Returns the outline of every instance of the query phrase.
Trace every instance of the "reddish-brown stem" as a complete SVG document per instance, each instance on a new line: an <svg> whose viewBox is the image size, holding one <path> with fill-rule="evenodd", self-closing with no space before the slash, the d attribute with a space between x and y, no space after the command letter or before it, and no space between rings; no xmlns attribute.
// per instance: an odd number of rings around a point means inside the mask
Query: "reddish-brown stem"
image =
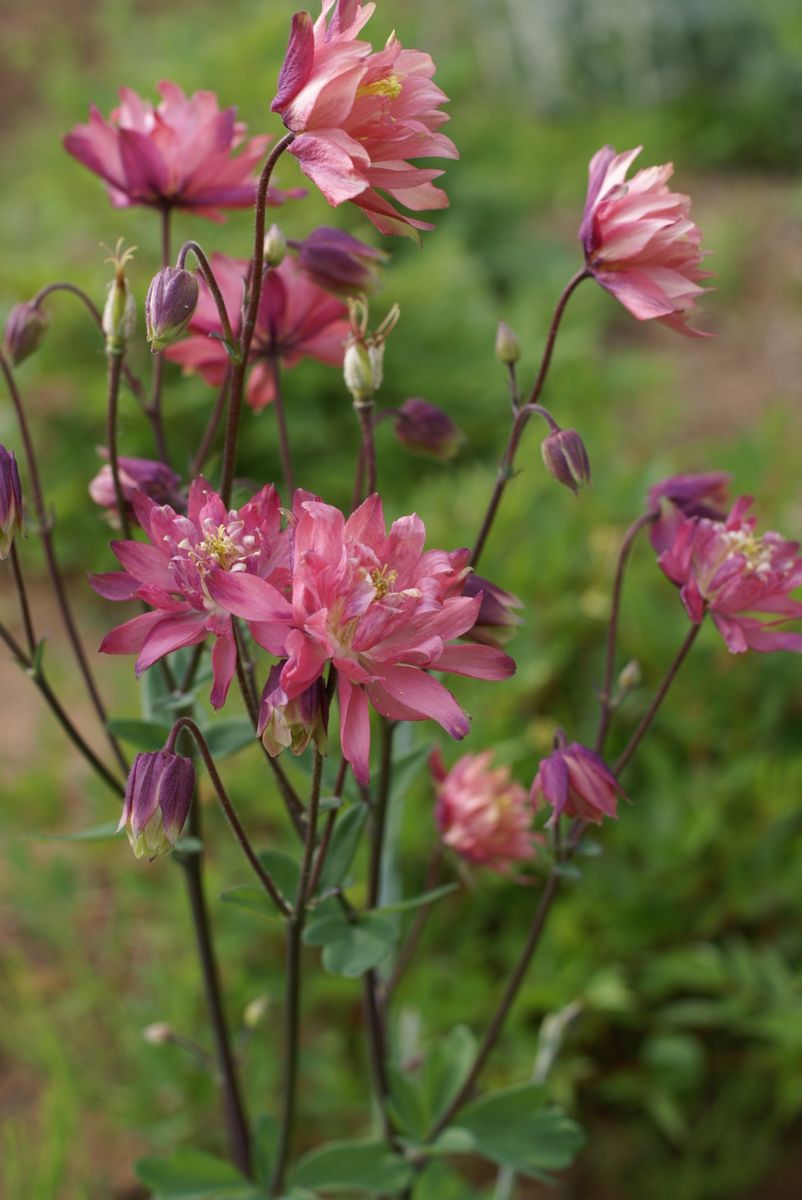
<svg viewBox="0 0 802 1200"><path fill-rule="evenodd" d="M187 255L191 252L197 260L201 274L216 306L226 344L232 348L235 344L235 339L222 293L212 267L203 250L197 242L190 240L183 244L179 253L177 261L177 268L184 269Z"/></svg>
<svg viewBox="0 0 802 1200"><path fill-rule="evenodd" d="M163 422L161 409L164 364L162 352L158 352L154 357L150 399L144 410L151 427L159 459L169 467L170 462ZM162 268L166 268L170 261L170 231L171 209L166 203L160 209L161 251Z"/></svg>
<svg viewBox="0 0 802 1200"><path fill-rule="evenodd" d="M361 459L363 463L366 480L366 495L370 496L375 492L377 475L374 433L373 401L359 403L354 405L359 419L362 439L361 448Z"/></svg>
<svg viewBox="0 0 802 1200"><path fill-rule="evenodd" d="M309 887L309 895L314 896L317 890L330 845L339 810L335 808L329 812L315 862ZM338 799L341 797L347 771L347 762L342 756L332 795Z"/></svg>
<svg viewBox="0 0 802 1200"><path fill-rule="evenodd" d="M36 653L37 645L28 598L16 545L12 543L10 550L10 559L19 606L29 654L32 660Z"/></svg>
<svg viewBox="0 0 802 1200"><path fill-rule="evenodd" d="M124 496L120 476L117 435L119 390L123 360L123 354L107 354L107 365L108 392L107 397L107 437L110 469L112 476L116 505L123 537L127 540L131 538L131 533L126 502Z"/></svg>

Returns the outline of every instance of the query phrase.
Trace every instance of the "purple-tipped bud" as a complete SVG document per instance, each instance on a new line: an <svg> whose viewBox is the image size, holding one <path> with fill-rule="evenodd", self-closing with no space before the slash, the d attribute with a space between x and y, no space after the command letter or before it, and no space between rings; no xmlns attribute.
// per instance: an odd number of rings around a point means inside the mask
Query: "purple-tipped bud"
<svg viewBox="0 0 802 1200"><path fill-rule="evenodd" d="M700 517L718 521L724 520L729 510L728 487L732 476L727 472L718 471L698 474L681 474L670 477L652 486L648 492L649 507L658 508L662 498L673 502L687 517Z"/></svg>
<svg viewBox="0 0 802 1200"><path fill-rule="evenodd" d="M275 268L279 266L285 258L287 250L287 239L279 226L275 223L270 226L265 236L263 246L264 261L268 267Z"/></svg>
<svg viewBox="0 0 802 1200"><path fill-rule="evenodd" d="M589 461L582 439L576 431L560 429L550 434L544 441L541 448L543 460L547 469L554 478L569 488L576 494L580 485L590 482L591 474Z"/></svg>
<svg viewBox="0 0 802 1200"><path fill-rule="evenodd" d="M481 593L481 600L479 612L475 625L464 635L464 639L482 644L499 647L512 637L517 626L521 624L521 618L515 614L514 610L523 607L521 600L511 593L497 586L483 577L471 572L466 577L463 588L463 595L473 597Z"/></svg>
<svg viewBox="0 0 802 1200"><path fill-rule="evenodd" d="M600 825L604 818L617 818L617 798L624 794L616 778L607 766L595 753L578 743L573 743L555 749L551 755L541 761L530 792L530 797L536 809L544 803L551 804L553 812L549 824L556 822L563 815Z"/></svg>
<svg viewBox="0 0 802 1200"><path fill-rule="evenodd" d="M118 460L118 472L123 497L129 510L129 517L135 519L132 501L135 492L141 491L158 505L168 504L180 510L184 508L184 499L180 491L181 477L165 464L157 461L140 458L121 456ZM101 507L109 511L110 516L119 520L116 495L110 465L104 465L90 483L88 490L93 501ZM100 447L99 452L103 458L108 458L108 450Z"/></svg>
<svg viewBox="0 0 802 1200"><path fill-rule="evenodd" d="M516 364L521 356L520 343L514 331L502 320L498 324L495 347L496 358L502 363L510 366Z"/></svg>
<svg viewBox="0 0 802 1200"><path fill-rule="evenodd" d="M147 339L153 354L176 341L185 331L195 311L199 295L199 287L196 275L184 269L167 267L161 270L153 279L148 290L145 305Z"/></svg>
<svg viewBox="0 0 802 1200"><path fill-rule="evenodd" d="M20 478L14 453L0 445L0 559L4 559L8 556L15 537L22 527L23 509Z"/></svg>
<svg viewBox="0 0 802 1200"><path fill-rule="evenodd" d="M44 339L49 323L49 317L44 310L29 302L14 305L8 316L4 333L4 347L7 356L15 366L34 353Z"/></svg>
<svg viewBox="0 0 802 1200"><path fill-rule="evenodd" d="M279 663L271 669L261 698L258 731L265 748L272 757L276 757L288 747L293 755L300 755L313 740L322 754L326 750L329 701L322 679L317 680L298 696L289 701L280 683L280 679L283 663Z"/></svg>
<svg viewBox="0 0 802 1200"><path fill-rule="evenodd" d="M394 430L396 438L408 449L430 455L444 462L452 458L466 437L443 410L420 398L414 397L406 400L396 412Z"/></svg>
<svg viewBox="0 0 802 1200"><path fill-rule="evenodd" d="M362 242L344 231L329 227L320 227L312 232L302 243L296 244L299 264L306 274L318 285L336 294L354 296L374 293L382 286L378 266L388 257L383 252Z"/></svg>
<svg viewBox="0 0 802 1200"><path fill-rule="evenodd" d="M195 783L195 771L190 758L163 750L156 752L144 752L137 755L129 773L123 811L118 829L125 828L136 858L146 855L152 859L175 846L189 814Z"/></svg>

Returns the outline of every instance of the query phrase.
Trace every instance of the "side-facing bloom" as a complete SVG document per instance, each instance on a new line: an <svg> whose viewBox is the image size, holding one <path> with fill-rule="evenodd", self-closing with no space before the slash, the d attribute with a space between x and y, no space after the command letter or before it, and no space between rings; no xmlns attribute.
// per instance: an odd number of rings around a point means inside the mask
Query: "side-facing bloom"
<svg viewBox="0 0 802 1200"><path fill-rule="evenodd" d="M544 801L553 807L550 822L556 822L563 814L599 825L605 817L617 818L617 797L624 794L614 775L597 755L579 743L574 742L556 749L546 758L541 761L530 791L530 799L537 809Z"/></svg>
<svg viewBox="0 0 802 1200"><path fill-rule="evenodd" d="M295 503L292 629L286 637L286 658L279 682L289 701L301 695L322 673L328 661L336 667L342 750L359 782L368 783L370 738L369 705L391 720L435 720L455 738L465 737L470 721L449 691L428 672L442 671L485 679L503 679L514 672L514 661L493 646L448 643L474 626L481 601L461 595L470 552L424 551L425 527L415 514L398 519L387 533L380 498L372 494L347 520L337 508L297 493ZM234 614L246 616L233 595L218 594Z"/></svg>
<svg viewBox="0 0 802 1200"><path fill-rule="evenodd" d="M510 640L522 619L514 612L524 606L518 597L472 571L466 578L463 587L463 594L467 596L479 596L481 601L475 625L464 635L467 640L498 647Z"/></svg>
<svg viewBox="0 0 802 1200"><path fill-rule="evenodd" d="M215 220L222 219L221 209L251 207L256 195L255 171L271 139L268 135L246 139L246 126L236 120L236 108L220 109L216 94L210 91L199 91L188 97L177 84L165 80L157 86L162 100L155 106L127 87L119 89L120 104L107 121L93 104L90 109L89 123L77 126L64 138L65 149L104 181L112 204L117 208L135 205L186 209ZM280 203L289 195L303 194L273 191L268 202Z"/></svg>
<svg viewBox="0 0 802 1200"><path fill-rule="evenodd" d="M651 487L647 494L648 507L658 514L650 529L650 538L653 547L658 554L669 548L675 536L679 517L703 517L718 521L726 519L729 504L728 491L731 475L726 472L708 472L697 474L679 474L661 481Z"/></svg>
<svg viewBox="0 0 802 1200"><path fill-rule="evenodd" d="M726 520L715 520L705 517L687 517L676 509L673 519L671 544L659 555L658 562L667 577L681 589L680 594L688 616L694 624L700 624L708 611L731 652L787 650L802 651L802 635L776 628L790 620L802 617L802 602L792 599L790 593L802 584L802 562L798 543L786 540L773 531L757 536L755 518L746 515L752 501L750 497L739 497Z"/></svg>
<svg viewBox="0 0 802 1200"><path fill-rule="evenodd" d="M164 750L156 752L144 752L137 755L129 772L122 815L117 830L125 828L135 856L139 858L146 854L152 859L174 847L188 817L195 785L195 773L191 758Z"/></svg>
<svg viewBox="0 0 802 1200"><path fill-rule="evenodd" d="M455 146L439 129L449 118L439 108L448 97L431 81L435 69L430 55L414 50L404 50L394 34L379 53L357 37L376 7L356 0L323 0L321 15L314 21L308 12L296 13L272 108L296 136L289 150L332 205L353 201L382 233L416 235L414 231L433 227L400 211L391 200L414 212L447 207L447 195L432 183L443 171L414 166L409 159L459 157Z"/></svg>
<svg viewBox="0 0 802 1200"><path fill-rule="evenodd" d="M658 319L677 331L692 336L707 336L685 324L698 296L705 290L699 284L711 274L699 267L703 257L700 231L690 218L690 197L670 191L666 183L673 173L673 163L640 170L628 181L625 176L642 147L619 154L610 146L605 146L591 159L587 197L579 235L585 254L587 269L638 320Z"/></svg>
<svg viewBox="0 0 802 1200"><path fill-rule="evenodd" d="M13 452L0 445L0 560L5 559L9 554L15 537L22 527L23 515L23 507L21 485L16 458Z"/></svg>
<svg viewBox="0 0 802 1200"><path fill-rule="evenodd" d="M379 266L388 257L385 253L364 243L346 232L336 228L324 226L316 229L301 242L291 244L297 251L299 265L311 280L328 291L345 296L369 295L379 290L381 285Z"/></svg>
<svg viewBox="0 0 802 1200"><path fill-rule="evenodd" d="M508 766L492 768L492 751L464 756L447 772L440 751L434 750L429 761L437 799L435 817L444 844L469 861L507 875L515 864L533 858L534 838L531 830L532 816L525 789L511 778Z"/></svg>
<svg viewBox="0 0 802 1200"><path fill-rule="evenodd" d="M465 439L465 435L443 410L419 397L411 397L404 401L394 415L394 432L398 441L408 449L429 455L441 461L447 461L455 455L460 445Z"/></svg>
<svg viewBox="0 0 802 1200"><path fill-rule="evenodd" d="M236 648L231 613L243 616L256 642L272 653L281 656L291 609L282 594L290 578L290 544L288 531L281 532L280 500L274 486L267 486L240 509L227 511L220 497L200 476L190 487L187 515L180 515L169 505L159 506L141 492L133 493L134 512L150 542L126 541L112 542L112 549L125 570L89 577L96 592L110 600L140 599L154 610L132 618L106 635L99 649L108 654L137 654L136 669L137 676L175 649L199 644L210 634L214 637L212 706L219 708L224 703L236 666Z"/></svg>
<svg viewBox="0 0 802 1200"><path fill-rule="evenodd" d="M350 329L345 305L313 282L288 255L278 267L268 272L263 285L250 356L246 398L249 405L258 411L271 404L276 394L271 359L277 359L284 368L292 368L306 356L330 365L342 365L345 340ZM189 337L165 349L164 356L171 361L180 363L187 372L197 372L210 384L220 386L225 381L230 359L220 338L208 335L222 333L217 308L205 284L202 280L198 305L189 324ZM239 335L243 289L249 263L214 253L211 262L235 336Z"/></svg>
<svg viewBox="0 0 802 1200"><path fill-rule="evenodd" d="M120 456L118 460L118 473L123 497L133 516L132 500L135 492L141 491L157 504L171 504L177 508L182 506L181 477L163 462L136 457ZM91 499L101 507L108 510L113 516L117 511L117 501L111 469L107 462L91 481L88 488ZM105 460L109 457L107 449L101 446L99 453Z"/></svg>
<svg viewBox="0 0 802 1200"><path fill-rule="evenodd" d="M261 697L257 732L269 754L275 757L288 747L293 755L300 755L313 740L322 754L326 750L329 704L325 684L321 676L293 700L289 700L280 683L283 662L272 666Z"/></svg>

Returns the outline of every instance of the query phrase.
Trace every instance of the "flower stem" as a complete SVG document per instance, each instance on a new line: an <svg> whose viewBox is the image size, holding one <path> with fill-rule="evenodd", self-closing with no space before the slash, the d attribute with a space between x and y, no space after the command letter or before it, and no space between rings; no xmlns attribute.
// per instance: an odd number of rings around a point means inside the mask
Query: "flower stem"
<svg viewBox="0 0 802 1200"><path fill-rule="evenodd" d="M123 354L110 354L106 356L108 361L107 436L109 458L117 509L123 536L126 540L130 540L131 534L126 503L120 478L117 437L119 389L123 362Z"/></svg>
<svg viewBox="0 0 802 1200"><path fill-rule="evenodd" d="M11 369L4 355L0 351L0 364L16 414L27 462L29 482L49 575L64 626L87 691L113 753L123 772L127 775L128 765L117 740L107 727L107 715L87 659L72 613L56 555L52 532L52 523L45 508L35 451L21 398Z"/></svg>
<svg viewBox="0 0 802 1200"><path fill-rule="evenodd" d="M359 419L362 439L361 448L361 460L364 465L363 469L366 477L366 496L372 495L376 491L377 471L374 432L374 409L373 400L366 402L359 402L354 405Z"/></svg>
<svg viewBox="0 0 802 1200"><path fill-rule="evenodd" d="M227 345L231 347L235 346L235 339L222 293L211 265L203 250L197 242L190 240L183 244L177 260L177 268L184 269L187 255L191 252L197 260L201 274L215 304L225 340Z"/></svg>
<svg viewBox="0 0 802 1200"><path fill-rule="evenodd" d="M294 133L288 133L273 146L260 176L255 207L254 236L254 247L250 273L250 291L240 339L240 361L233 367L226 428L221 489L221 496L224 504L229 505L234 475L240 414L243 396L245 372L256 323L261 295L264 258L265 212L270 181L275 164L294 139Z"/></svg>
<svg viewBox="0 0 802 1200"><path fill-rule="evenodd" d="M157 352L154 357L153 371L150 398L144 410L150 423L159 459L169 467L170 461L163 424L161 407L164 363L162 352ZM170 260L170 229L171 209L166 203L160 210L161 246L162 268L168 267Z"/></svg>
<svg viewBox="0 0 802 1200"><path fill-rule="evenodd" d="M36 653L37 645L27 593L16 546L13 542L10 549L10 558L16 591L29 654L33 660Z"/></svg>
<svg viewBox="0 0 802 1200"><path fill-rule="evenodd" d="M509 439L500 464L495 485L471 556L471 566L476 566L491 529L505 489L514 472L514 460L524 429L538 402L548 374L558 331L568 300L576 288L589 274L584 267L574 275L563 291L554 310L540 367L527 404L517 409Z"/></svg>
<svg viewBox="0 0 802 1200"><path fill-rule="evenodd" d="M277 426L280 453L285 491L289 502L295 489L294 475L281 386L280 359L276 351L270 353L268 362L274 389L274 404Z"/></svg>

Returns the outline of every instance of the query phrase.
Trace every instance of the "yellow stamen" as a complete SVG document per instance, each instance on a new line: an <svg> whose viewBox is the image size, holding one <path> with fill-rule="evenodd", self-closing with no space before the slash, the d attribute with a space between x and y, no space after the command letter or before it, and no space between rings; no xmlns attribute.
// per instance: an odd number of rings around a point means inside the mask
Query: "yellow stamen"
<svg viewBox="0 0 802 1200"><path fill-rule="evenodd" d="M363 86L359 87L356 94L358 98L369 96L380 96L392 99L398 98L402 90L402 84L396 75L392 74L384 78Z"/></svg>
<svg viewBox="0 0 802 1200"><path fill-rule="evenodd" d="M375 589L375 600L382 600L391 590L397 578L397 571L390 569L386 564L381 567L373 569L368 575Z"/></svg>
<svg viewBox="0 0 802 1200"><path fill-rule="evenodd" d="M228 533L224 525L220 525L206 536L200 548L208 555L216 559L220 568L229 569L240 556L240 550Z"/></svg>

